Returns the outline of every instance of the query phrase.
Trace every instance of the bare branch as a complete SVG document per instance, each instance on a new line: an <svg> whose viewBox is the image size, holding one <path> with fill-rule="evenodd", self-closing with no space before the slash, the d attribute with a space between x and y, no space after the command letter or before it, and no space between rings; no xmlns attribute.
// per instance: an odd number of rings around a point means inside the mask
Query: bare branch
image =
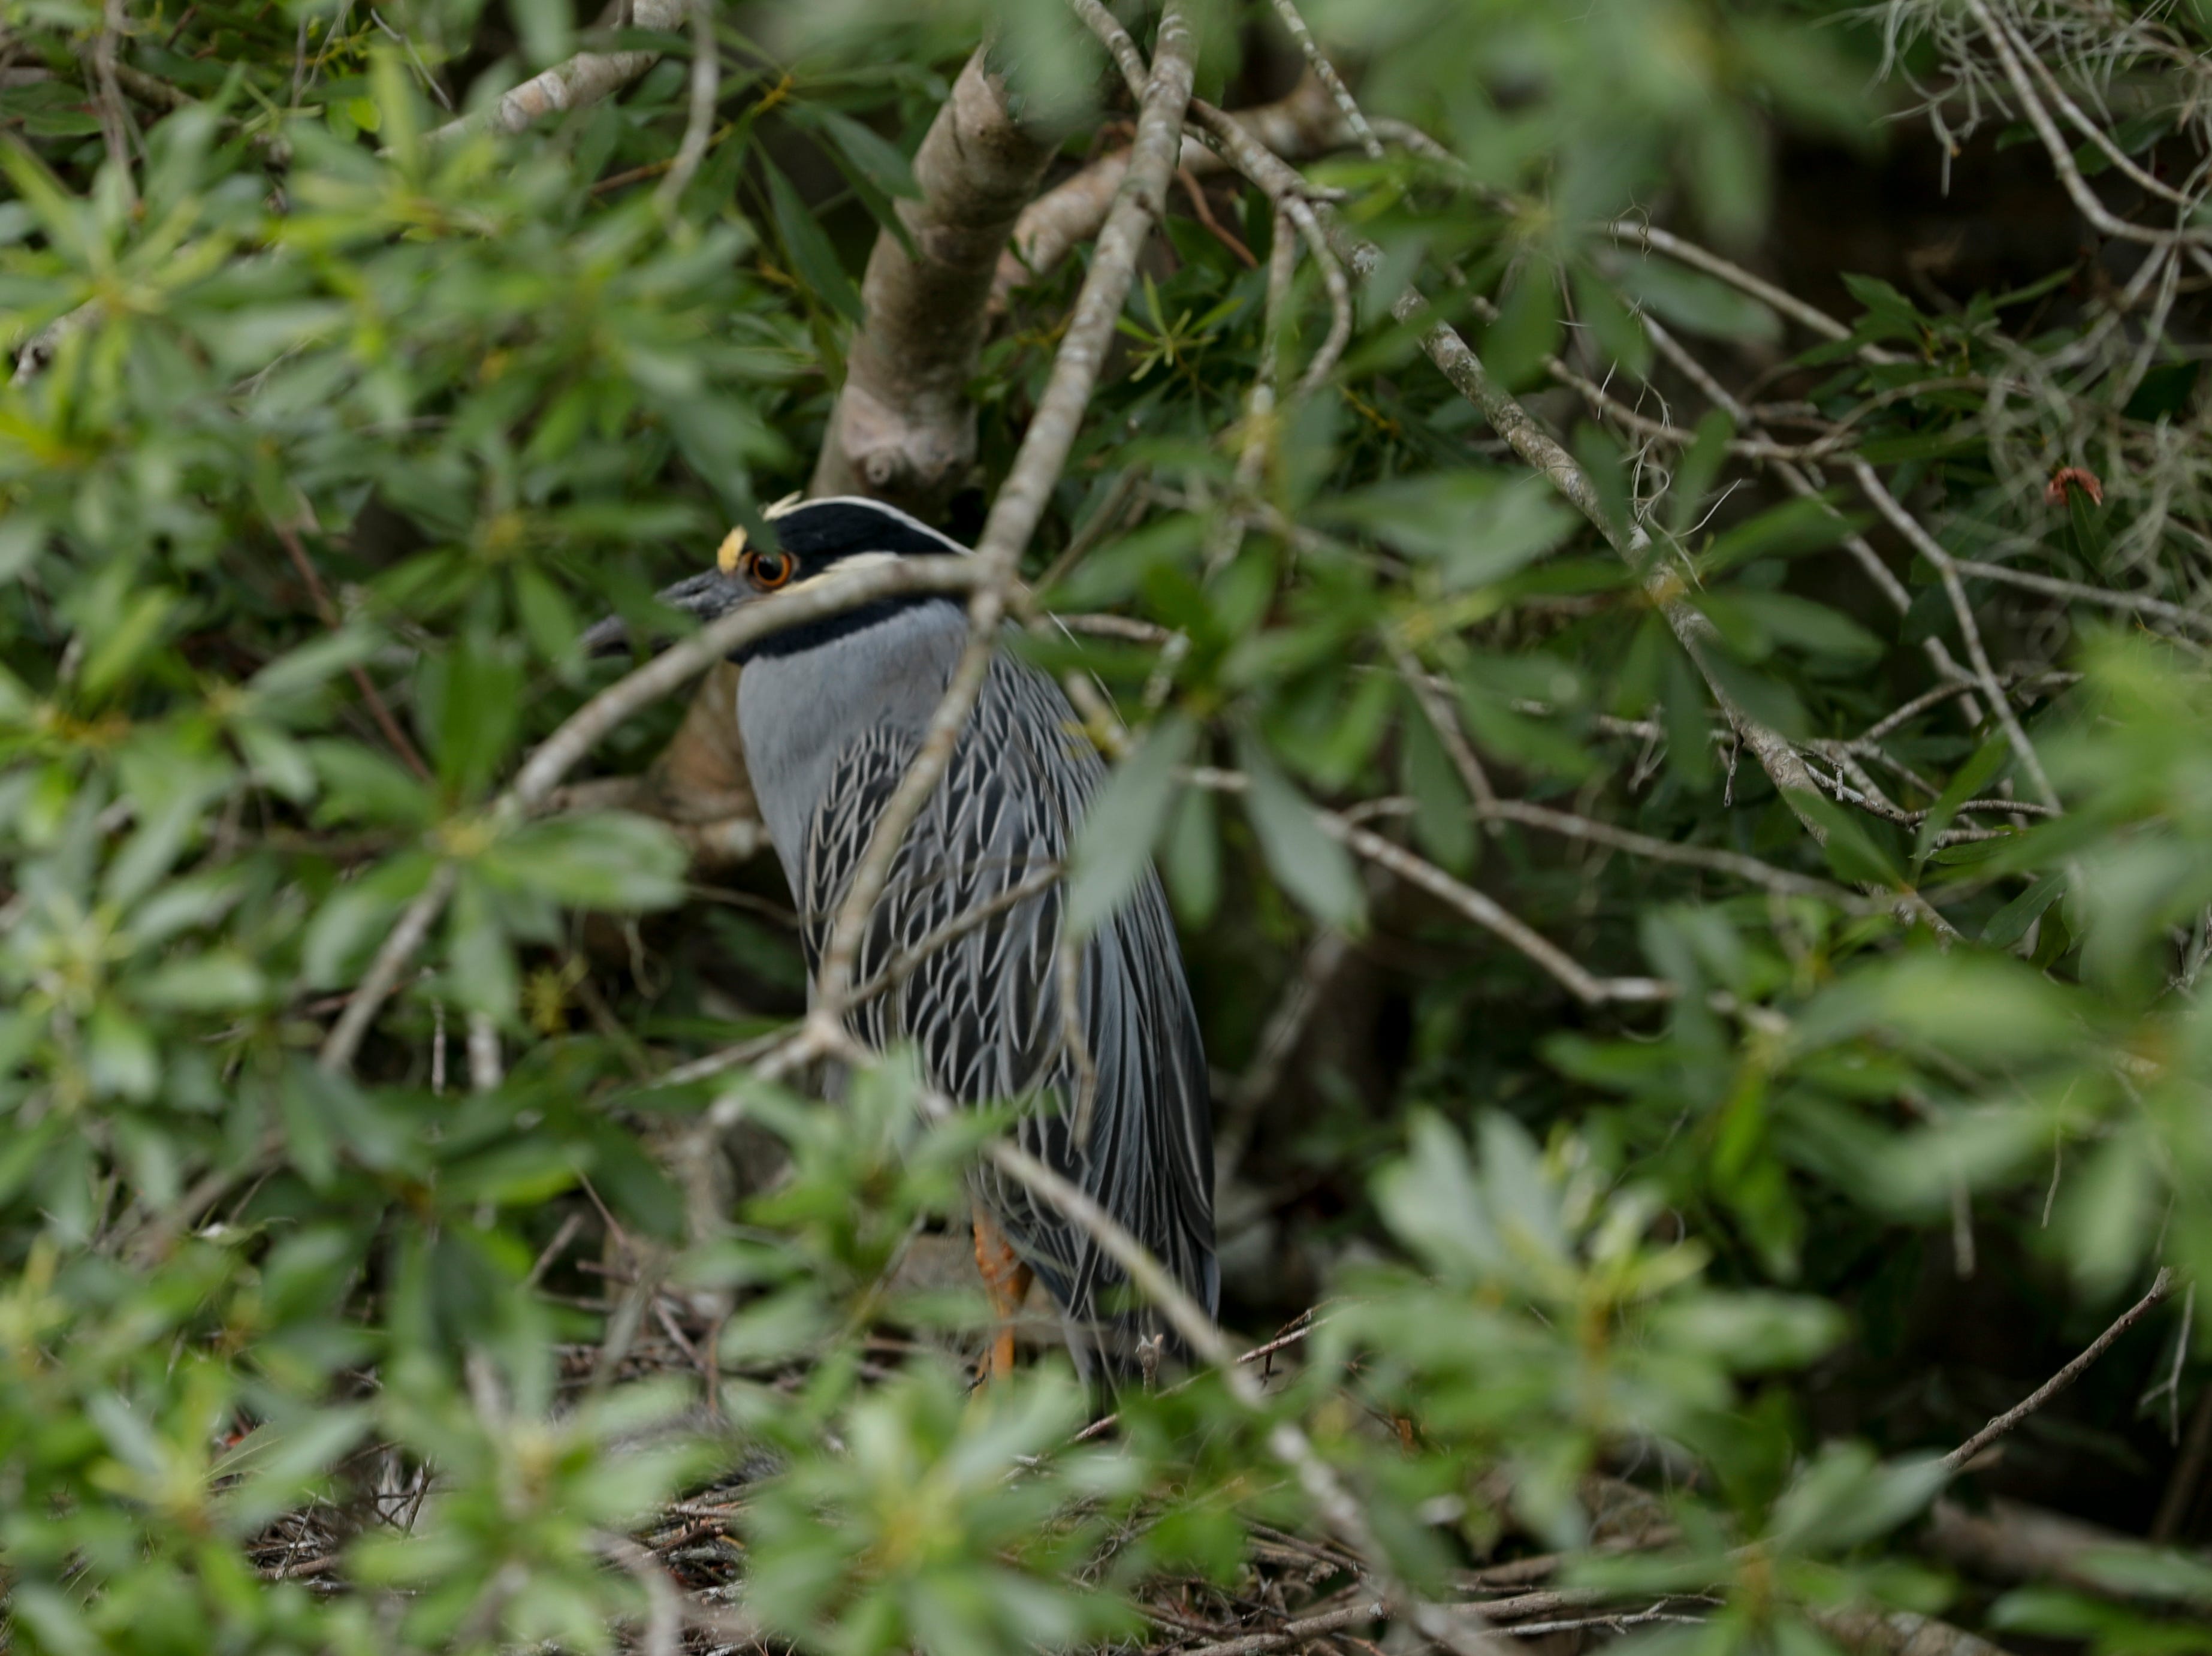
<svg viewBox="0 0 2212 1656"><path fill-rule="evenodd" d="M1975 560L1954 558L1953 564L1960 573L2053 597L2137 612L2191 630L2212 636L2212 617L2146 594L2109 589Z"/></svg>
<svg viewBox="0 0 2212 1656"><path fill-rule="evenodd" d="M1359 1627L1384 1618L1388 1606L1370 1594L1360 1596L1355 1603L1330 1610L1285 1622L1277 1629L1205 1645L1186 1653L1186 1656L1263 1656L1267 1653L1300 1648L1322 1640L1322 1635Z"/></svg>
<svg viewBox="0 0 2212 1656"><path fill-rule="evenodd" d="M1002 309L1012 289L1054 270L1102 224L1128 165L1128 150L1118 149L1103 155L1031 202L1017 220L1010 247L999 260L990 301L993 310ZM1308 76L1279 100L1234 112L1228 117L1272 151L1293 160L1313 158L1341 148L1352 139L1340 113L1319 80ZM1226 166L1219 154L1200 140L1188 137L1182 145L1177 166L1198 179L1221 173Z"/></svg>
<svg viewBox="0 0 2212 1656"><path fill-rule="evenodd" d="M2163 230L2135 224L2114 216L2088 186L2073 159L2072 149L2060 131L2028 76L2011 36L1992 14L1986 0L1966 0L1966 4L1990 40L2027 118L2068 194L2081 214L2101 233L2114 238L2167 248L2185 241L2202 245L2206 239L2202 232L2186 228Z"/></svg>
<svg viewBox="0 0 2212 1656"><path fill-rule="evenodd" d="M1605 227L1615 240L1649 248L1717 278L1826 338L1839 341L1850 338L1850 329L1838 319L1694 242L1638 219L1620 219ZM1890 352L1871 345L1861 347L1861 356L1872 362L1890 362L1905 360Z"/></svg>
<svg viewBox="0 0 2212 1656"><path fill-rule="evenodd" d="M1385 155L1382 143L1368 123L1350 91L1332 63L1324 55L1293 0L1273 0L1276 14L1305 54L1310 70L1328 89L1353 136L1370 158L1379 161Z"/></svg>
<svg viewBox="0 0 2212 1656"><path fill-rule="evenodd" d="M1954 1567L1990 1580L2065 1586L2094 1593L2112 1594L2115 1584L2081 1567L2085 1561L2099 1558L2137 1564L2178 1556L2156 1544L2068 1515L2000 1498L1975 1511L1948 1499L1939 1499L1932 1507L1925 1539L1930 1549Z"/></svg>
<svg viewBox="0 0 2212 1656"><path fill-rule="evenodd" d="M1599 978L1487 895L1465 885L1395 843L1331 813L1317 813L1323 829L1357 853L1444 901L1469 920L1496 935L1534 962L1583 1003L1627 1002L1647 1003L1672 998L1674 987L1663 980L1641 977Z"/></svg>
<svg viewBox="0 0 2212 1656"><path fill-rule="evenodd" d="M2046 804L2057 808L2059 799L1988 657L1954 561L1936 539L1895 499L1870 465L1855 455L1844 462L1863 492L1878 510L1939 573L1980 685L2013 746L2013 752Z"/></svg>
<svg viewBox="0 0 2212 1656"><path fill-rule="evenodd" d="M1407 849L1359 825L1351 816L1316 807L1316 819L1323 831L1356 853L1436 897L1521 952L1587 1005L1612 1002L1644 1003L1671 999L1674 988L1662 980L1630 977L1599 978L1485 893L1470 887ZM1242 793L1249 788L1248 777L1238 772L1208 767L1193 767L1185 774L1194 784L1224 792Z"/></svg>
<svg viewBox="0 0 2212 1656"><path fill-rule="evenodd" d="M833 575L821 583L740 606L632 672L580 708L532 753L489 813L495 821L512 822L542 804L573 766L616 726L718 661L771 633L895 594L963 590L977 581L979 572L970 559L923 559ZM405 910L319 1053L319 1066L334 1074L348 1070L375 1016L453 892L459 875L456 865L447 861Z"/></svg>
<svg viewBox="0 0 2212 1656"><path fill-rule="evenodd" d="M1955 1470L1964 1466L1984 1447L2008 1432L2074 1383L2109 1347L2170 1294L2175 1280L2171 1269L2160 1268L2147 1294L2119 1316L2097 1339L2021 1402L1992 1419L1970 1438L1943 1458L1946 1467Z"/></svg>
<svg viewBox="0 0 2212 1656"><path fill-rule="evenodd" d="M100 25L91 41L87 56L93 79L94 103L109 163L118 178L127 204L136 207L138 197L132 173L129 139L129 120L117 74L117 47L128 26L124 0L104 0Z"/></svg>
<svg viewBox="0 0 2212 1656"><path fill-rule="evenodd" d="M1804 1613L1821 1631L1861 1656L2006 1656L1998 1646L1954 1626L1914 1613L1862 1603L1840 1606L1805 1605Z"/></svg>
<svg viewBox="0 0 2212 1656"><path fill-rule="evenodd" d="M473 131L490 131L510 135L519 133L547 113L580 108L608 96L644 75L659 58L658 52L633 50L606 53L583 52L509 90L487 111L435 127L427 136L432 143L450 141ZM628 20L630 27L645 31L673 32L682 26L691 0L634 0Z"/></svg>
<svg viewBox="0 0 2212 1656"><path fill-rule="evenodd" d="M347 1071L376 1014L398 983L400 975L420 947L458 884L458 865L448 861L439 866L428 883L406 909L381 946L319 1053L317 1064L325 1071L338 1075Z"/></svg>

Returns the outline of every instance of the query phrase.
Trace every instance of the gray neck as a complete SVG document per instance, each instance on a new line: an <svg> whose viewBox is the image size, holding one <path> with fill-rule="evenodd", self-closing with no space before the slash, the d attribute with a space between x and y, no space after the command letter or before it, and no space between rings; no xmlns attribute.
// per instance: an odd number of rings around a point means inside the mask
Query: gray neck
<svg viewBox="0 0 2212 1656"><path fill-rule="evenodd" d="M742 668L738 712L748 770L771 840L794 892L802 880L807 831L837 756L856 736L879 728L908 733L919 739L948 683L966 638L966 613L957 606L927 602L895 612L873 625L787 654L755 657Z"/></svg>

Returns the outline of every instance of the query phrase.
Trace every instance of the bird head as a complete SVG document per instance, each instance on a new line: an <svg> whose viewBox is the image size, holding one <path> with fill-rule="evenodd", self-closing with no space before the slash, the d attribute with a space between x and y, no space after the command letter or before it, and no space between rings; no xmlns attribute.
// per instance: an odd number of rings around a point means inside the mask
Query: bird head
<svg viewBox="0 0 2212 1656"><path fill-rule="evenodd" d="M708 623L757 598L798 588L836 572L917 557L965 554L968 549L896 508L860 496L836 496L808 501L788 497L764 511L775 539L772 545L757 544L743 527L732 528L717 550L714 567L667 587L656 595L659 602ZM621 618L608 618L586 630L583 642L592 654L620 654L629 648L629 629Z"/></svg>

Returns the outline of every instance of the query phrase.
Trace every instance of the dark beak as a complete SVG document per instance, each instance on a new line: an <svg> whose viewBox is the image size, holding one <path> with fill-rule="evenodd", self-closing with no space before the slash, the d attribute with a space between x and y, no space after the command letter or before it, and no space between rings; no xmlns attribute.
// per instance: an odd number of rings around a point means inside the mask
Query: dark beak
<svg viewBox="0 0 2212 1656"><path fill-rule="evenodd" d="M752 595L744 583L714 569L667 587L655 596L659 605L695 616L702 624L722 616ZM630 650L632 633L629 621L616 615L596 623L581 636L586 655L597 657L626 654ZM664 637L655 638L653 648L657 651L668 641Z"/></svg>

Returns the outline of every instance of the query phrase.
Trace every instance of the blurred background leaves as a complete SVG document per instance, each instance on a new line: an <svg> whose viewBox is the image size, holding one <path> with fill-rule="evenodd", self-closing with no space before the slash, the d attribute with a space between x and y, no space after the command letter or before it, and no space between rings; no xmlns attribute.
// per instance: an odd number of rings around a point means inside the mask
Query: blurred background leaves
<svg viewBox="0 0 2212 1656"><path fill-rule="evenodd" d="M1268 1409L1303 1421L1388 1555L1349 1560L1217 1377L1122 1399L1115 1431L1071 1445L1092 1410L1052 1348L1006 1388L962 1397L981 1298L961 1272L961 1175L995 1120L928 1121L902 1056L829 1089L744 1067L805 1001L786 892L670 801L672 703L616 728L555 811L525 820L499 803L522 758L620 669L585 660L578 634L604 612L670 627L648 595L808 476L854 334L868 246L917 189L908 159L979 39L1071 178L1120 143L1127 104L1078 19L1057 3L717 7L720 82L704 160L672 204L654 198L687 121L689 39L552 4L15 3L0 37L0 318L24 365L0 397L0 1537L12 1642L33 1651L609 1649L685 1624L710 1647L973 1652L1227 1636L1375 1592L1364 1564L1494 1608L1514 1568L1607 1597L1555 1650L1635 1637L1719 1652L1849 1645L1838 1605L1942 1614L2045 1650L2201 1648L2207 1591L2202 1547L2212 1403L2193 1288L2212 1263L2212 694L2207 694L2203 19L2188 7L1905 3L1314 3L1306 17L1391 142L1295 156L1379 254L1346 356L1314 394L1254 412L1276 221L1218 171L1180 184L1027 573L1071 627L1018 647L1101 685L1133 729L1070 872L1075 914L1101 915L1155 857L1175 898L1216 1081L1226 1323L1270 1352ZM1601 514L1654 537L1632 569L1429 368L1387 301L1412 278L1585 468ZM944 521L972 535L1048 374L1081 256L1012 283L973 387L981 452ZM1295 91L1304 63L1270 6L1202 6L1200 94L1244 108ZM1948 1546L1946 1510L1985 1519L2029 1502L2102 1526L2078 1574L2019 1576ZM620 93L499 138L480 121L501 93L580 48L659 52ZM2166 1266L2178 1286L2070 1391L1941 1489L1945 1452L2078 1352ZM408 905L441 880L452 901L346 1075L317 1056ZM1329 295L1307 259L1274 325L1289 386L1327 333ZM2074 105L2061 166L2005 73L1999 28ZM1470 892L1634 998L1590 996L1475 914ZM1793 745L1818 792L1784 797L1720 697ZM2057 807L1970 664L1954 578ZM1927 545L1851 486L1850 455L1877 469ZM2089 224L2063 169L2111 207L2165 243ZM1727 257L1667 254L1646 222ZM1909 890L1959 935L1899 916Z"/></svg>

